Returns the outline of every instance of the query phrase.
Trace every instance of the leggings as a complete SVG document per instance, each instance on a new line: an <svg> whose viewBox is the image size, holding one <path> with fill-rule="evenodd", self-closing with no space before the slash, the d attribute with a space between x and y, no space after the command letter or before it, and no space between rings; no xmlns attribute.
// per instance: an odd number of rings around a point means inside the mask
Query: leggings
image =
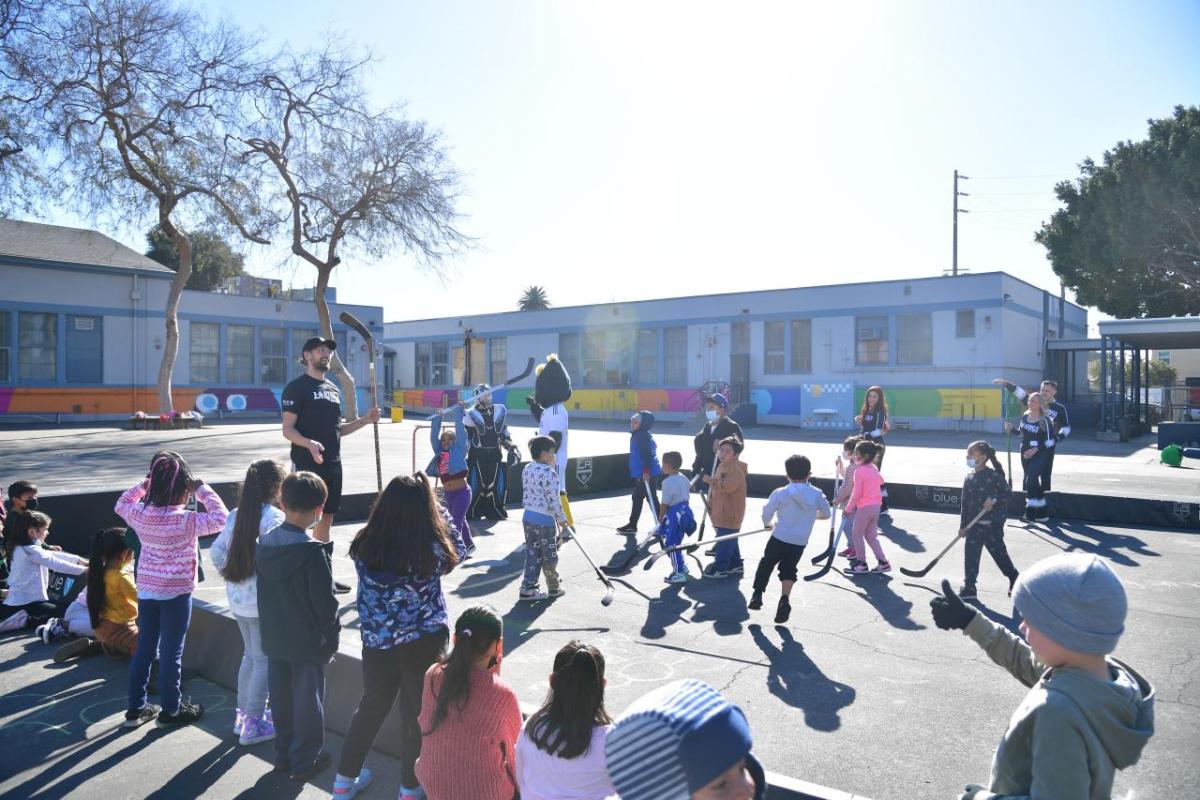
<svg viewBox="0 0 1200 800"><path fill-rule="evenodd" d="M1040 449L1035 455L1027 459L1022 456L1021 461L1024 474L1024 490L1026 494L1026 503L1028 508L1040 508L1045 506L1045 495L1046 491L1045 480L1047 473L1045 469L1046 460L1049 454Z"/></svg>
<svg viewBox="0 0 1200 800"><path fill-rule="evenodd" d="M260 619L234 615L243 641L243 654L238 673L237 707L243 710L247 718L261 718L265 712L268 695L269 673L269 658L262 652Z"/></svg>
<svg viewBox="0 0 1200 800"><path fill-rule="evenodd" d="M853 528L853 540L856 557L865 562L866 546L869 546L880 563L886 563L887 559L878 538L877 524L881 506L875 505L857 507L854 513Z"/></svg>
<svg viewBox="0 0 1200 800"><path fill-rule="evenodd" d="M453 525L460 535L468 549L473 543L470 527L466 520L467 514L472 501L472 491L469 485L455 490L444 491L445 504L450 514Z"/></svg>

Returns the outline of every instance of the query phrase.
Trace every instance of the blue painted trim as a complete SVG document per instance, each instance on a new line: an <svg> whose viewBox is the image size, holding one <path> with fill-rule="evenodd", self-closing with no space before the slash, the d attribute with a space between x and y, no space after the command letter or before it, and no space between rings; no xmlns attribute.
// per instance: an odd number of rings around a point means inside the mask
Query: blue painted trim
<svg viewBox="0 0 1200 800"><path fill-rule="evenodd" d="M5 255L0 258L0 263L9 264L15 266L61 270L65 271L123 275L135 275L171 281L176 273L172 271L160 271L149 268L108 266L74 263L21 257Z"/></svg>

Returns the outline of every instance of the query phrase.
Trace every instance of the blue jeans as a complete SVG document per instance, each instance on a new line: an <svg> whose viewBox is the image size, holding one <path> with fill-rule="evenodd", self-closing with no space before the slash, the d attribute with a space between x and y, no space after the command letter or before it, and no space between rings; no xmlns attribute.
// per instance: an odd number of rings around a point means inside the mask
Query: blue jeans
<svg viewBox="0 0 1200 800"><path fill-rule="evenodd" d="M180 694L181 660L192 607L192 595L187 593L168 600L139 599L137 623L139 632L138 645L130 666L129 695L129 710L141 709L147 703L147 689L152 663L157 653L160 662L159 693L164 713L173 714L179 710Z"/></svg>
<svg viewBox="0 0 1200 800"><path fill-rule="evenodd" d="M716 543L715 565L718 570L728 570L735 564L739 564L743 561L740 551L739 540L734 540ZM715 530L717 537L738 533L737 529L732 529L716 527Z"/></svg>
<svg viewBox="0 0 1200 800"><path fill-rule="evenodd" d="M325 662L302 663L268 658L268 681L275 731L276 766L294 771L306 769L314 763L324 746Z"/></svg>

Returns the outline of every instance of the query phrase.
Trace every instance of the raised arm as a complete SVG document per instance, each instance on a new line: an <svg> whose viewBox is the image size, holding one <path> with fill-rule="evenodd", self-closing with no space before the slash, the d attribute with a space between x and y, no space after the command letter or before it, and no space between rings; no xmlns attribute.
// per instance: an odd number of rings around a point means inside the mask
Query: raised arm
<svg viewBox="0 0 1200 800"><path fill-rule="evenodd" d="M196 500L205 506L205 512L193 512L191 515L197 536L208 536L222 531L228 518L228 510L217 493L206 484L201 484L195 488Z"/></svg>
<svg viewBox="0 0 1200 800"><path fill-rule="evenodd" d="M148 478L134 485L123 493L115 505L115 513L128 523L132 524L132 517L136 515L141 506L140 502L146 495L148 483Z"/></svg>

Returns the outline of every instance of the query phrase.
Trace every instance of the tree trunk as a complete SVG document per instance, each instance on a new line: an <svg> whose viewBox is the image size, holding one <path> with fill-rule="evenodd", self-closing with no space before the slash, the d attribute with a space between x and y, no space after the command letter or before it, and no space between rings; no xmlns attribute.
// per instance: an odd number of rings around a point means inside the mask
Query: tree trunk
<svg viewBox="0 0 1200 800"><path fill-rule="evenodd" d="M157 381L157 389L160 415L174 411L172 392L172 374L177 356L179 343L178 310L183 290L192 272L192 256L190 239L171 223L167 215L160 215L160 225L179 253L179 266L170 286L165 312L165 327L166 333L163 350Z"/></svg>
<svg viewBox="0 0 1200 800"><path fill-rule="evenodd" d="M331 369L342 391L343 415L348 422L358 418L359 414L357 407L356 385L354 379L341 361L341 354L335 351L331 360ZM315 302L318 314L321 337L335 340L329 309L325 296L331 274L332 267L319 267L318 272L318 280L315 292Z"/></svg>

